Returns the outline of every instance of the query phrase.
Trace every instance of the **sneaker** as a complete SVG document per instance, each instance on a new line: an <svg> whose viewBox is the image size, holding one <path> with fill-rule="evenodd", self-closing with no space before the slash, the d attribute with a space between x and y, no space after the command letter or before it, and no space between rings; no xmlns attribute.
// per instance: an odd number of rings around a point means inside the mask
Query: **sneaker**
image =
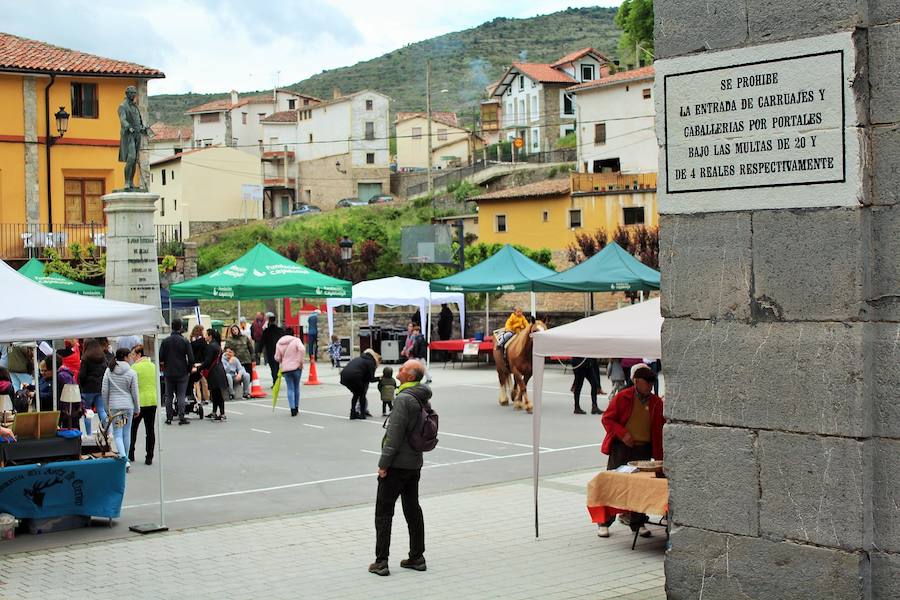
<svg viewBox="0 0 900 600"><path fill-rule="evenodd" d="M179 425L185 425L190 424L190 421L186 419L180 419L178 422Z"/></svg>
<svg viewBox="0 0 900 600"><path fill-rule="evenodd" d="M377 561L369 565L368 572L382 576L386 576L390 575L389 567L387 562L381 562Z"/></svg>
<svg viewBox="0 0 900 600"><path fill-rule="evenodd" d="M171 425L172 423L172 419L166 419L165 424L167 425Z"/></svg>
<svg viewBox="0 0 900 600"><path fill-rule="evenodd" d="M426 562L423 556L416 559L404 559L400 561L400 566L403 568L411 569L419 571L426 571L427 567Z"/></svg>
<svg viewBox="0 0 900 600"><path fill-rule="evenodd" d="M598 530L597 533L598 537L602 538L606 538L610 537L609 528L609 527L600 525L602 526L598 526Z"/></svg>
<svg viewBox="0 0 900 600"><path fill-rule="evenodd" d="M586 414L584 410L579 407L576 407L574 410L574 414Z"/></svg>
<svg viewBox="0 0 900 600"><path fill-rule="evenodd" d="M638 531L638 534L642 537L646 538L651 537L652 534L650 530L643 526L641 526Z"/></svg>
<svg viewBox="0 0 900 600"><path fill-rule="evenodd" d="M130 472L130 463L128 460L126 463L126 473Z"/></svg>

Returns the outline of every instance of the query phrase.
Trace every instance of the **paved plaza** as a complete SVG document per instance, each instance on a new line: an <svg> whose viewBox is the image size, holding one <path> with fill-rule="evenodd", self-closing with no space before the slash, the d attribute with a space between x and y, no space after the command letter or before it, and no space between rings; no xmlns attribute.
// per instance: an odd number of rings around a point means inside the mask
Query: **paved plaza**
<svg viewBox="0 0 900 600"><path fill-rule="evenodd" d="M535 541L531 463L532 417L497 406L494 372L486 368L434 369L435 406L441 415L441 444L427 456L421 487L425 515L428 573L411 572L400 568L408 537L398 502L390 577L384 579L365 572L374 552L375 470L383 420L348 421L349 400L328 364L320 370L321 386L304 387L300 418L290 419L284 398L274 412L269 399L228 403L228 422L163 427L166 533L142 536L130 533L127 525L159 520L158 459L151 468L136 460L131 471L122 516L111 525L20 538L0 544L0 598L98 597L120 593L124 582L129 597L165 598L188 593L193 597L380 598L427 589L429 598L664 598L662 570L665 540L661 529L631 552L629 529L614 525L611 539L599 539L585 509L585 484L606 461L599 451L602 433L598 417L571 415L570 374L553 368L545 379L547 391L541 441L540 539ZM373 384L369 397L372 413L381 414Z"/></svg>

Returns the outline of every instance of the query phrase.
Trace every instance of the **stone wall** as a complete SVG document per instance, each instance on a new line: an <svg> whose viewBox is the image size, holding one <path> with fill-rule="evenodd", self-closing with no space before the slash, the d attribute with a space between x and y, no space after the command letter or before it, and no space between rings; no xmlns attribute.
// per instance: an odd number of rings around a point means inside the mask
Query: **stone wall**
<svg viewBox="0 0 900 600"><path fill-rule="evenodd" d="M845 100L855 103L864 152L859 166L863 184L857 205L849 208L773 209L662 215L660 256L662 273L663 351L667 386L665 444L673 535L665 566L669 599L887 599L900 597L900 492L900 411L896 398L900 357L900 146L900 2L890 0L862 2L801 0L789 3L752 0L707 3L661 0L655 3L657 59L855 30L857 72L845 74L855 87Z"/></svg>
<svg viewBox="0 0 900 600"><path fill-rule="evenodd" d="M390 193L401 199L406 199L408 196L408 189L412 186L420 185L427 182L427 173L423 172L404 172L402 173L391 173L390 178Z"/></svg>
<svg viewBox="0 0 900 600"><path fill-rule="evenodd" d="M189 230L192 237L198 235L204 234L222 229L240 226L250 222L256 222L256 219L250 219L249 222L242 219L231 219L219 221L189 221Z"/></svg>

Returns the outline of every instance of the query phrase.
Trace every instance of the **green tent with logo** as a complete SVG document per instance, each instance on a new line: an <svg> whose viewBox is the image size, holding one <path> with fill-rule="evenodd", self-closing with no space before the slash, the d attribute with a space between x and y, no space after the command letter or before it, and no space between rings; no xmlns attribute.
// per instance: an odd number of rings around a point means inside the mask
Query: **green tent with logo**
<svg viewBox="0 0 900 600"><path fill-rule="evenodd" d="M660 286L660 273L642 263L614 242L610 242L598 253L581 263L565 271L557 273L534 283L534 291L551 292L609 292L658 290Z"/></svg>
<svg viewBox="0 0 900 600"><path fill-rule="evenodd" d="M103 298L105 294L105 288L103 287L90 285L67 278L57 273L45 274L45 265L39 259L33 258L19 269L19 273L38 283L50 288L86 296Z"/></svg>
<svg viewBox="0 0 900 600"><path fill-rule="evenodd" d="M169 289L171 298L193 298L237 300L295 298L351 297L351 282L324 275L290 260L260 242L240 258L207 274L191 280L171 285Z"/></svg>
<svg viewBox="0 0 900 600"><path fill-rule="evenodd" d="M493 256L470 268L450 276L430 281L431 291L464 292L495 292L534 291L534 281L553 275L554 271L530 259L508 244Z"/></svg>

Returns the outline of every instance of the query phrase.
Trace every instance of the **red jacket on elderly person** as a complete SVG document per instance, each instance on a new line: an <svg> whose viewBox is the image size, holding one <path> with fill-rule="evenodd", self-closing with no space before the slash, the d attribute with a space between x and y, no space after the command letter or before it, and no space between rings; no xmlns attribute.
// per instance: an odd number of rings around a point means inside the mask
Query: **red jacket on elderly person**
<svg viewBox="0 0 900 600"><path fill-rule="evenodd" d="M625 389L616 394L603 414L601 420L606 432L601 449L603 453L609 455L613 439L623 439L627 432L626 424L631 416L634 405L636 389L632 386ZM650 419L652 456L658 460L663 460L662 430L664 422L663 411L663 402L659 396L651 393L648 406Z"/></svg>

